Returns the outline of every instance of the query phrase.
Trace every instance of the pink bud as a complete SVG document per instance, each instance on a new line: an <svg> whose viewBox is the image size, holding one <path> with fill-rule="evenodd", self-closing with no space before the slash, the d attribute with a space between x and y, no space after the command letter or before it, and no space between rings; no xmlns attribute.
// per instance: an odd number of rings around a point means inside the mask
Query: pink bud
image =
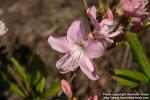
<svg viewBox="0 0 150 100"><path fill-rule="evenodd" d="M98 100L98 96L96 95L89 97L88 100Z"/></svg>
<svg viewBox="0 0 150 100"><path fill-rule="evenodd" d="M71 96L72 98L72 93L71 88L69 84L66 80L62 79L64 80L61 80L61 87L62 91L66 94L66 96L70 98Z"/></svg>

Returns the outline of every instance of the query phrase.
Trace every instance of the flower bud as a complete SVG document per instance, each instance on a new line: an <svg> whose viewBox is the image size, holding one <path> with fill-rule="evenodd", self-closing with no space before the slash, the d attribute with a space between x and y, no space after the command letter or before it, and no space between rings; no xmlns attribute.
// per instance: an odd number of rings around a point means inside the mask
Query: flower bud
<svg viewBox="0 0 150 100"><path fill-rule="evenodd" d="M64 93L65 93L68 98L71 98L72 96L72 92L71 88L69 84L66 80L62 79L64 80L61 80L61 88Z"/></svg>

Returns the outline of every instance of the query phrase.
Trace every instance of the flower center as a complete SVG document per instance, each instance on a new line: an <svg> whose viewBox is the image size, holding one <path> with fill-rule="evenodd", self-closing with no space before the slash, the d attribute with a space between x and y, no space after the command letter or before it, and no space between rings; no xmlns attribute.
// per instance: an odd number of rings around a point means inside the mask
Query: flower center
<svg viewBox="0 0 150 100"><path fill-rule="evenodd" d="M63 61L59 61L62 63L58 63L58 67L60 71L60 72L64 73L69 71L73 71L77 69L78 65L78 62L80 58L82 52L84 48L85 47L81 44L75 44L71 46L73 46L73 47L72 51L69 53L71 54L69 54L63 59L61 60Z"/></svg>

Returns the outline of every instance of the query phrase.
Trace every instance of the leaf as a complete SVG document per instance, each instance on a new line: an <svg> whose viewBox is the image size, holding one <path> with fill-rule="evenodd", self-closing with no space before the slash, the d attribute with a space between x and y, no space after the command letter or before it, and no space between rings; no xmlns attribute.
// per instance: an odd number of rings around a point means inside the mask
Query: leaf
<svg viewBox="0 0 150 100"><path fill-rule="evenodd" d="M40 80L41 76L39 72L36 72L32 74L30 78L30 82L34 85L37 85Z"/></svg>
<svg viewBox="0 0 150 100"><path fill-rule="evenodd" d="M146 27L150 24L148 24L148 21L149 23L148 18L144 18L143 25L145 27Z"/></svg>
<svg viewBox="0 0 150 100"><path fill-rule="evenodd" d="M22 80L27 84L28 84L27 76L24 69L15 58L11 58L11 61L15 67Z"/></svg>
<svg viewBox="0 0 150 100"><path fill-rule="evenodd" d="M7 75L3 72L0 70L0 74L1 74L3 79L6 80L7 79Z"/></svg>
<svg viewBox="0 0 150 100"><path fill-rule="evenodd" d="M132 88L136 87L137 86L139 85L135 82L130 81L116 76L113 76L112 79L116 81L117 81L118 85L125 86Z"/></svg>
<svg viewBox="0 0 150 100"><path fill-rule="evenodd" d="M9 81L8 80L10 90L14 92L20 96L22 97L26 97L25 96L24 94L21 90L16 84Z"/></svg>
<svg viewBox="0 0 150 100"><path fill-rule="evenodd" d="M148 77L150 80L150 65L148 59L145 54L140 43L136 34L136 33L131 32L127 32L126 34L126 38L131 48L131 50L134 56L134 58L138 65L142 68L144 72Z"/></svg>
<svg viewBox="0 0 150 100"><path fill-rule="evenodd" d="M45 86L46 80L43 76L39 81L39 82L36 87L36 90L40 92L40 93L44 93L43 92Z"/></svg>
<svg viewBox="0 0 150 100"><path fill-rule="evenodd" d="M113 70L116 75L119 75L131 78L134 80L142 81L146 83L149 83L149 80L146 76L139 72L128 70L122 70L117 69Z"/></svg>
<svg viewBox="0 0 150 100"><path fill-rule="evenodd" d="M7 76L7 75L4 74L6 73L0 72L1 76L2 74L3 80L1 81L2 83L1 84L5 83L3 84L6 85L10 90L14 92L18 95L22 97L25 97L25 95L21 89L22 88L18 88L20 87L16 84L10 81L9 80Z"/></svg>
<svg viewBox="0 0 150 100"><path fill-rule="evenodd" d="M57 81L51 85L46 91L44 94L45 97L49 97L50 96L55 95L62 90L60 88L60 83Z"/></svg>
<svg viewBox="0 0 150 100"><path fill-rule="evenodd" d="M0 84L4 84L3 85L8 87L6 88L10 88L9 89L17 94L22 97L25 97L25 95L21 88L15 83L11 82L7 75L5 73L0 70L0 74L1 74L3 79L0 81L1 82L3 82Z"/></svg>
<svg viewBox="0 0 150 100"><path fill-rule="evenodd" d="M105 6L102 0L98 0L98 4L99 10L100 13L104 13L105 11Z"/></svg>
<svg viewBox="0 0 150 100"><path fill-rule="evenodd" d="M29 72L30 70L30 74L37 73L35 72L40 72L41 75L45 77L47 76L47 73L45 64L40 57L36 54L34 54L32 60L31 66Z"/></svg>
<svg viewBox="0 0 150 100"><path fill-rule="evenodd" d="M34 54L33 57L31 65L29 72L31 76L30 80L33 85L35 86L37 91L41 93L43 92L45 86L47 74L46 67L44 63L41 59L37 54Z"/></svg>

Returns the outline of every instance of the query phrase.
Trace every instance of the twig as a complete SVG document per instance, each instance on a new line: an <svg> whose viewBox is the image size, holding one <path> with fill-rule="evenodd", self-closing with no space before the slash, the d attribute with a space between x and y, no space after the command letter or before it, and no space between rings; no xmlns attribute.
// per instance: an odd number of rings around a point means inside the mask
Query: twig
<svg viewBox="0 0 150 100"><path fill-rule="evenodd" d="M86 0L82 0L84 4L86 10L88 8L87 1Z"/></svg>
<svg viewBox="0 0 150 100"><path fill-rule="evenodd" d="M125 49L125 51L122 62L121 67L122 68L124 68L126 64L127 59L129 52L129 48L128 45Z"/></svg>
<svg viewBox="0 0 150 100"><path fill-rule="evenodd" d="M71 83L77 74L75 73L74 73L69 82L70 83Z"/></svg>

